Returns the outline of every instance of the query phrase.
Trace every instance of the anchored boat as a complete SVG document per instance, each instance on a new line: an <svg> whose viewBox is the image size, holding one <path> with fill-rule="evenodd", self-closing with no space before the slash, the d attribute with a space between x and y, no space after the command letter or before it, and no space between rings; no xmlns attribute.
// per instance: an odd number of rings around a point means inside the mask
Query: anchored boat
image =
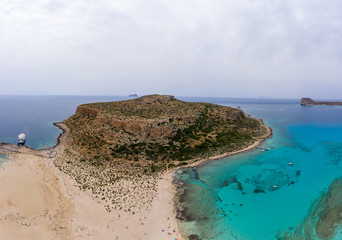
<svg viewBox="0 0 342 240"><path fill-rule="evenodd" d="M24 133L20 133L18 137L18 145L23 144L24 144L26 139L26 135Z"/></svg>

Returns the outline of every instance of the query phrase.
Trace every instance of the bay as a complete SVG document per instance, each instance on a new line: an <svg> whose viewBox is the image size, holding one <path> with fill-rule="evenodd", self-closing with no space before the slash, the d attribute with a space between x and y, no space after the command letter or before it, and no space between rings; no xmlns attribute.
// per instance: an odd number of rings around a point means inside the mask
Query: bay
<svg viewBox="0 0 342 240"><path fill-rule="evenodd" d="M262 119L273 129L273 136L264 142L261 148L216 161L211 161L201 167L184 169L177 172L177 178L185 192L182 197L183 219L181 225L187 235L204 239L228 239L251 240L280 239L318 239L315 225L319 219L313 217L313 212L325 210L319 209L321 204L326 206L327 191L331 183L342 176L341 162L342 158L342 107L323 106L303 107L299 106L299 101L274 101L270 99L265 102L221 102L222 105L240 105L244 111ZM338 227L333 235L325 239L341 239ZM264 148L270 148L270 151L263 151ZM317 205L317 201L323 201Z"/></svg>

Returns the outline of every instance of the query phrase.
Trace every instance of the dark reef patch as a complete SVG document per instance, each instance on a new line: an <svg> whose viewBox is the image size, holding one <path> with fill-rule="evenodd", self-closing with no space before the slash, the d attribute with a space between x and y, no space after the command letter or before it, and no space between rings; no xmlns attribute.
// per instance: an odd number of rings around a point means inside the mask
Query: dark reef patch
<svg viewBox="0 0 342 240"><path fill-rule="evenodd" d="M201 238L199 236L195 234L192 234L188 236L188 239L191 240L201 240Z"/></svg>
<svg viewBox="0 0 342 240"><path fill-rule="evenodd" d="M254 193L266 193L265 190L257 188L254 190Z"/></svg>

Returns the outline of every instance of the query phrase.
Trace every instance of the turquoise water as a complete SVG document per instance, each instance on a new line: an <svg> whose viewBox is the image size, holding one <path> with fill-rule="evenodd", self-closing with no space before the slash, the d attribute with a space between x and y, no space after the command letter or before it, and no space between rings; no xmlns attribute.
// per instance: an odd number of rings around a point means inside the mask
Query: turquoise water
<svg viewBox="0 0 342 240"><path fill-rule="evenodd" d="M0 168L7 160L7 156L6 156L2 154L0 154Z"/></svg>
<svg viewBox="0 0 342 240"><path fill-rule="evenodd" d="M315 231L316 223L323 214L321 207L331 203L323 201L317 204L320 198L326 197L328 188L333 181L342 176L342 108L325 106L301 107L298 103L286 102L282 104L277 102L267 104L241 103L242 109L256 117L263 118L268 125L272 127L274 134L271 138L264 142L263 146L272 149L266 153L260 149L237 155L217 161L212 161L201 167L184 169L177 172L177 177L185 191L181 199L181 204L183 208L181 225L187 235L192 235L193 239L197 239L195 235L201 239L225 239L254 240L277 239L319 239ZM336 230L335 234L323 239L342 239L342 235ZM220 104L236 106L236 102ZM312 213L319 213L315 219Z"/></svg>

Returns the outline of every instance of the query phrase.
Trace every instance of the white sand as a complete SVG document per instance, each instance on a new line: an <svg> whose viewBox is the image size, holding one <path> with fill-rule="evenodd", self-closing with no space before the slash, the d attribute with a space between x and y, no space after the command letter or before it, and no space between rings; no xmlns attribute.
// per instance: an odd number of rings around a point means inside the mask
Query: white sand
<svg viewBox="0 0 342 240"><path fill-rule="evenodd" d="M48 155L48 151L37 151L21 148L19 153L6 153L12 161L8 162L0 170L0 240L35 239L95 239L105 240L114 239L145 239L154 240L167 239L174 240L174 238L181 239L178 231L173 208L173 197L175 192L171 179L171 173L164 174L158 182L157 194L152 203L152 208L134 215L117 210L109 212L105 210L104 204L87 192L79 190L75 181L57 169Z"/></svg>

